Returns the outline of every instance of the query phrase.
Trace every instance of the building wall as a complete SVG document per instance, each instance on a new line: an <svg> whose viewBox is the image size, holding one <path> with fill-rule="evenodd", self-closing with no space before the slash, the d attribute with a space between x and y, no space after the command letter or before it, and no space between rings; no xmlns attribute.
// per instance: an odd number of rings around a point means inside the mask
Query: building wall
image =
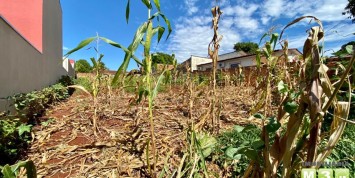
<svg viewBox="0 0 355 178"><path fill-rule="evenodd" d="M42 53L38 50L30 43L24 37L11 26L9 21L5 21L1 15L0 20L0 84L0 110L3 110L7 101L3 98L19 93L29 92L34 90L38 90L55 83L61 76L67 74L65 70L62 66L62 17L60 4L59 0L43 0L43 51Z"/></svg>
<svg viewBox="0 0 355 178"><path fill-rule="evenodd" d="M75 76L75 72L74 65L70 63L70 59L66 58L64 58L63 61L63 68L66 70L67 74L67 75L75 77L73 76Z"/></svg>
<svg viewBox="0 0 355 178"><path fill-rule="evenodd" d="M242 57L238 58L225 60L223 61L219 61L217 65L217 69L228 69L232 68L232 64L233 65L239 64L241 67L245 67L256 66L256 62L255 55L251 55L251 56ZM289 60L287 61L291 62L293 60L295 60L299 54L296 50L289 50L288 54L289 56ZM212 69L212 63L208 63L206 64L198 65L198 70L201 71L205 71L211 69ZM278 51L274 52L273 56L281 56L283 53L282 49ZM262 57L261 60L262 63L266 63L267 61L265 57Z"/></svg>
<svg viewBox="0 0 355 178"><path fill-rule="evenodd" d="M11 26L18 32L27 40L38 50L42 52L43 47L42 34L43 30L42 28L43 20L42 22L43 13L42 8L43 10L43 0L0 0L0 13L7 21L11 23Z"/></svg>
<svg viewBox="0 0 355 178"><path fill-rule="evenodd" d="M197 65L203 64L204 63L208 63L212 61L211 59L200 57L195 56L191 56L191 71L193 71L197 70Z"/></svg>

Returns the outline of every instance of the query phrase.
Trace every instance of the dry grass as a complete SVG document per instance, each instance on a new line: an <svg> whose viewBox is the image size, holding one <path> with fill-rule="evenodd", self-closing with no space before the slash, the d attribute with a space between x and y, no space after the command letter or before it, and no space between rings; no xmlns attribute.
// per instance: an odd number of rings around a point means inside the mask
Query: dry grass
<svg viewBox="0 0 355 178"><path fill-rule="evenodd" d="M28 153L29 159L34 160L38 171L38 175L46 177L148 177L146 154L147 137L149 139L149 122L147 116L148 110L146 106L129 106L129 101L134 98L133 94L119 92L112 95L111 106L104 96L99 97L100 108L98 110L98 137L94 136L91 120L94 112L90 99L77 93L67 101L49 110L42 121L54 117L54 121L48 126L37 126L34 130L34 141ZM188 95L179 88L173 88L168 92L160 93L155 102L154 109L154 122L158 159L157 168L161 170L167 157L170 172L178 167L186 145L185 132L188 127ZM248 118L253 101L250 95L252 88L239 87L238 91L233 87L225 87L217 92L222 93L221 124L222 131L236 124L258 123ZM201 123L201 129L210 124L203 123L204 113L208 112L209 100L207 90L200 90L203 92L195 99L193 117L196 123ZM216 167L212 170L219 171Z"/></svg>

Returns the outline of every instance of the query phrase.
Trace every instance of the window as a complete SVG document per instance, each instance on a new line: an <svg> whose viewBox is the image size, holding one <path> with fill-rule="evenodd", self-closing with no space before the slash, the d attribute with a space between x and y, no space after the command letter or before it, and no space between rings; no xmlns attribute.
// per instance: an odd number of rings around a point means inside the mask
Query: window
<svg viewBox="0 0 355 178"><path fill-rule="evenodd" d="M235 64L231 64L230 67L230 68L234 69L235 68L242 67L240 63L233 63Z"/></svg>

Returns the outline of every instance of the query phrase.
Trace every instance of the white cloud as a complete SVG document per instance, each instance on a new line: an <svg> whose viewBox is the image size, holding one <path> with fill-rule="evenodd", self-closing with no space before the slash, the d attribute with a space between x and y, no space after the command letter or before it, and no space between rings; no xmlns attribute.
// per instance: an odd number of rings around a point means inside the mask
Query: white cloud
<svg viewBox="0 0 355 178"><path fill-rule="evenodd" d="M185 0L184 3L185 4L188 15L192 15L200 10L198 8L196 5L196 4L198 0Z"/></svg>
<svg viewBox="0 0 355 178"><path fill-rule="evenodd" d="M265 25L269 22L270 18L271 17L263 16L262 15L261 20L262 24Z"/></svg>
<svg viewBox="0 0 355 178"><path fill-rule="evenodd" d="M67 51L69 50L69 48L65 46L63 46L62 50Z"/></svg>
<svg viewBox="0 0 355 178"><path fill-rule="evenodd" d="M235 18L234 20L237 27L238 28L251 31L256 30L258 27L258 21L255 19L248 17L237 17L239 18Z"/></svg>
<svg viewBox="0 0 355 178"><path fill-rule="evenodd" d="M237 5L234 9L237 16L247 17L252 16L254 12L258 9L258 5L252 4L251 3L248 7L238 6Z"/></svg>
<svg viewBox="0 0 355 178"><path fill-rule="evenodd" d="M282 0L266 0L263 6L263 13L269 16L274 17L279 17L281 15L282 11L286 11L283 6L284 6L284 1Z"/></svg>

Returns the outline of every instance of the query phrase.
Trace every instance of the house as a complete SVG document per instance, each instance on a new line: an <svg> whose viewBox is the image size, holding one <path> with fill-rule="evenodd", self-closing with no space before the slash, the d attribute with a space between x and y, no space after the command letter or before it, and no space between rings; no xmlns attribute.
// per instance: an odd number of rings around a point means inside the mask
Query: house
<svg viewBox="0 0 355 178"><path fill-rule="evenodd" d="M217 64L217 69L231 69L235 68L242 67L256 66L256 55L254 54L250 54L248 55L232 56L224 57L221 55ZM297 60L299 55L301 55L301 53L298 49L294 48L295 49L289 49L288 52L289 57L289 61ZM200 71L206 71L211 70L213 66L212 62L208 62L210 63L205 63L197 65L197 70ZM278 56L279 56L283 55L284 51L282 50L275 50L273 54L273 55ZM266 63L266 61L265 57L261 57L261 63Z"/></svg>
<svg viewBox="0 0 355 178"><path fill-rule="evenodd" d="M67 74L67 75L71 76L75 76L75 60L66 58L63 58L63 68L66 70Z"/></svg>
<svg viewBox="0 0 355 178"><path fill-rule="evenodd" d="M41 89L55 83L62 75L66 75L67 71L62 66L62 13L60 0L0 0L0 84L0 111L4 109L5 105L8 105L7 97L19 93L23 93Z"/></svg>
<svg viewBox="0 0 355 178"><path fill-rule="evenodd" d="M187 71L186 70L186 66L189 67L191 72L196 71L198 70L197 66L200 65L204 64L208 64L212 62L212 59L206 57L192 56L190 58L186 60L182 63L180 64L181 68L184 68L185 70L183 71ZM220 55L219 56L219 60L224 60L232 58L236 58L237 57L246 55L246 53L242 51L236 52L237 51Z"/></svg>

